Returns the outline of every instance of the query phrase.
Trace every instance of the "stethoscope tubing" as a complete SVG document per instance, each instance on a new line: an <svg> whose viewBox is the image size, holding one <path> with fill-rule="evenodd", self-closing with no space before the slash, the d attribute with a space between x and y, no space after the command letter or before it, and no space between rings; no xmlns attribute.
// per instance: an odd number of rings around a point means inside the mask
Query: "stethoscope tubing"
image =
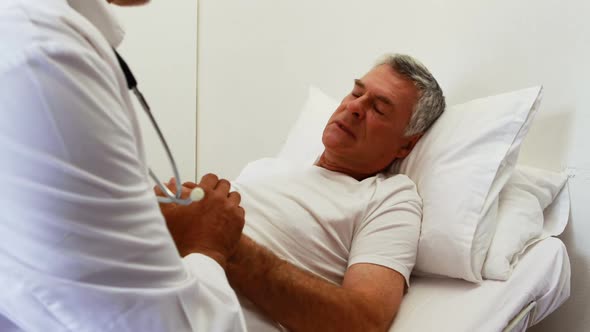
<svg viewBox="0 0 590 332"><path fill-rule="evenodd" d="M155 174L151 168L149 168L149 175L166 197L157 196L159 203L174 203L182 205L188 205L195 201L199 201L203 199L205 194L202 188L198 187L194 188L188 199L181 198L182 188L182 184L178 168L170 148L156 120L146 99L138 88L138 83L129 66L116 50L113 49L126 80L128 88L136 97L142 108L148 116L158 136L160 141L164 148L168 159L172 167L174 177L176 181L176 194L173 193Z"/></svg>

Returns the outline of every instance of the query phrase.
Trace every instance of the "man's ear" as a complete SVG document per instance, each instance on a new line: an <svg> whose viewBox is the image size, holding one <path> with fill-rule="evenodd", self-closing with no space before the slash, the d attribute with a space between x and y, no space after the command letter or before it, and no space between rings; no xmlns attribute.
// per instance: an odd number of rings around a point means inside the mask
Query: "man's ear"
<svg viewBox="0 0 590 332"><path fill-rule="evenodd" d="M423 135L423 133L419 133L411 136L407 138L407 141L405 145L400 149L396 158L403 159L408 156L415 146L419 140Z"/></svg>

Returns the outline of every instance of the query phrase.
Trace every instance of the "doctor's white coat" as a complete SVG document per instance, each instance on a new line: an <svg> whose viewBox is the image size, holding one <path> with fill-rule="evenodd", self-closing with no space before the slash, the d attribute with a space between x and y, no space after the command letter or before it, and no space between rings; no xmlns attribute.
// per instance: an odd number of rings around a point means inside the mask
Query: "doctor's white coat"
<svg viewBox="0 0 590 332"><path fill-rule="evenodd" d="M207 256L192 254L183 262L178 255L160 212L149 181L139 128L122 73L111 48L121 41L122 31L109 12L105 0L1 0L0 8L0 184L0 331L176 331L245 331L241 309L221 267Z"/></svg>

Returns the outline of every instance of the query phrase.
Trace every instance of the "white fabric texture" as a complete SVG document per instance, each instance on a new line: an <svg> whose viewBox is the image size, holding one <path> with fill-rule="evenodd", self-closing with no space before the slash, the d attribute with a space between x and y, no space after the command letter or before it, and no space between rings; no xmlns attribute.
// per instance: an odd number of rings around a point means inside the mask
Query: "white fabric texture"
<svg viewBox="0 0 590 332"><path fill-rule="evenodd" d="M528 319L531 325L538 323L554 311L569 298L571 269L565 245L558 238L548 238L537 243L528 249L515 269L510 279L506 281L486 280L477 285L463 280L431 277L412 277L412 286L404 298L397 316L389 332L422 332L426 331L449 332L500 332L524 307L536 300L537 306L529 315Z"/></svg>
<svg viewBox="0 0 590 332"><path fill-rule="evenodd" d="M139 128L123 76L111 48L122 36L118 26L94 26L103 22L114 22L103 0L5 0L0 3L0 104L3 113L0 123L0 180L5 186L0 195L0 280L5 289L0 294L0 331L240 331L246 328L237 298L219 265L204 255L190 255L184 264L179 256L163 219L149 181ZM94 14L88 19L69 5L86 9Z"/></svg>
<svg viewBox="0 0 590 332"><path fill-rule="evenodd" d="M421 201L411 180L402 174L387 178L379 175L360 181L341 173L335 172L310 164L306 166L296 165L281 159L263 159L248 164L231 186L242 195L242 205L246 212L245 234L277 255L298 267L321 277L339 286L348 267L357 263L372 263L396 270L408 280L415 260L421 215ZM250 306L245 305L245 314L249 329L254 331L254 326L261 318ZM256 331L264 330L258 325Z"/></svg>
<svg viewBox="0 0 590 332"><path fill-rule="evenodd" d="M557 173L518 165L509 181L499 194L498 224L483 267L483 277L487 279L507 280L510 276L514 267L518 262L523 252L531 245L545 238L561 234L569 218L569 195L566 186L567 176L562 173ZM557 228L552 227L544 230L544 211L552 204L552 211L560 211L553 217L547 219L561 225Z"/></svg>
<svg viewBox="0 0 590 332"><path fill-rule="evenodd" d="M442 275L477 282L482 281L482 267L496 227L498 198L499 192L508 180L516 164L521 144L529 128L540 102L541 88L537 87L474 100L448 109L418 143L410 155L401 162L396 171L409 176L416 184L425 205L417 260L415 269L417 273Z"/></svg>

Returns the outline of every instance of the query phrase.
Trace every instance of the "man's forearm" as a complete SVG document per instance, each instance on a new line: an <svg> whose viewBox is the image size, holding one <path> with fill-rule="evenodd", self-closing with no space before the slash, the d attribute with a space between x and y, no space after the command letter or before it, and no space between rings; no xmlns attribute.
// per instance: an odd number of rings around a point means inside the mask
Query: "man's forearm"
<svg viewBox="0 0 590 332"><path fill-rule="evenodd" d="M285 261L280 259L269 251L243 235L236 254L229 260L227 268L228 278L232 286L263 310L267 315L292 331L372 331L387 330L389 324L383 320L371 305L370 301L361 294L330 283L320 278L300 269Z"/></svg>

